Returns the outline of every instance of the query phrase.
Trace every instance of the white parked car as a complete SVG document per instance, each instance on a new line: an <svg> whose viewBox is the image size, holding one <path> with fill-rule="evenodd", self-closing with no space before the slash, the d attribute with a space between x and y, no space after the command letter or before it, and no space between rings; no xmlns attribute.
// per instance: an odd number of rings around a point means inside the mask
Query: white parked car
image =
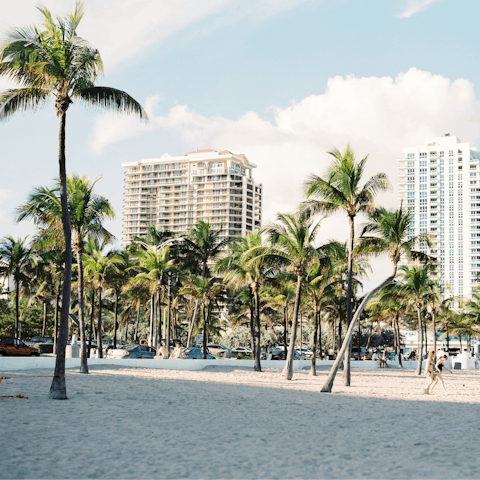
<svg viewBox="0 0 480 480"><path fill-rule="evenodd" d="M232 356L238 357L239 356L252 356L252 349L247 347L236 347L231 349Z"/></svg>

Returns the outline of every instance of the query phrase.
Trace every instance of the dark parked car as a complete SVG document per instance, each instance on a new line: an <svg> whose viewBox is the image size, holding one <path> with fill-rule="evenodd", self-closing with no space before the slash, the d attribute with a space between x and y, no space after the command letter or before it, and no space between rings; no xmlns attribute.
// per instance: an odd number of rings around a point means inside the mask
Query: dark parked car
<svg viewBox="0 0 480 480"><path fill-rule="evenodd" d="M272 351L272 355L271 359L274 360L285 360L286 358L285 353L283 349L274 348ZM304 360L307 358L303 355L299 355L301 354L296 350L294 350L294 360Z"/></svg>
<svg viewBox="0 0 480 480"><path fill-rule="evenodd" d="M4 336L0 336L0 356L40 356L39 350L33 347L27 345L23 342L19 340L12 337Z"/></svg>
<svg viewBox="0 0 480 480"><path fill-rule="evenodd" d="M181 355L181 359L202 359L203 357L203 353L201 348L195 347L190 347L182 349ZM215 357L208 353L207 354L206 358L209 359L215 359Z"/></svg>
<svg viewBox="0 0 480 480"><path fill-rule="evenodd" d="M131 345L126 345L120 348L108 350L106 358L123 359L137 359L142 358L153 359L156 354L156 352L154 348L144 345L129 344Z"/></svg>
<svg viewBox="0 0 480 480"><path fill-rule="evenodd" d="M53 345L54 341L53 338L49 337L41 336L35 336L31 338L31 342L36 343L52 343Z"/></svg>

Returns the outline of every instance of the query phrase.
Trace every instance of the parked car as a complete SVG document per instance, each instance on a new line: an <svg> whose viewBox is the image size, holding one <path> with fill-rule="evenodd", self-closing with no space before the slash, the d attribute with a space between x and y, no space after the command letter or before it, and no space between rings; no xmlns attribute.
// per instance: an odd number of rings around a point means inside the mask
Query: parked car
<svg viewBox="0 0 480 480"><path fill-rule="evenodd" d="M216 344L208 344L208 351L213 355L225 358L231 358L232 354L232 350L231 348L224 345Z"/></svg>
<svg viewBox="0 0 480 480"><path fill-rule="evenodd" d="M186 347L188 348L183 348L181 352L181 359L202 359L203 357L203 352L201 348L197 347ZM216 357L209 353L208 352L206 358L209 359L216 359L214 358Z"/></svg>
<svg viewBox="0 0 480 480"><path fill-rule="evenodd" d="M272 351L272 360L285 360L286 358L285 351L284 353L283 347L279 348L274 348ZM305 356L300 354L297 350L294 350L294 360L306 360Z"/></svg>
<svg viewBox="0 0 480 480"><path fill-rule="evenodd" d="M39 350L33 347L27 345L23 342L19 340L12 337L4 336L0 336L0 356L40 356Z"/></svg>
<svg viewBox="0 0 480 480"><path fill-rule="evenodd" d="M49 337L41 336L33 336L30 341L34 343L52 343L53 345L54 341L53 338Z"/></svg>
<svg viewBox="0 0 480 480"><path fill-rule="evenodd" d="M252 356L252 349L247 347L236 347L231 349L232 357L233 357Z"/></svg>
<svg viewBox="0 0 480 480"><path fill-rule="evenodd" d="M115 349L110 349L107 354L105 358L124 359L152 359L157 354L154 348L144 345L131 344Z"/></svg>

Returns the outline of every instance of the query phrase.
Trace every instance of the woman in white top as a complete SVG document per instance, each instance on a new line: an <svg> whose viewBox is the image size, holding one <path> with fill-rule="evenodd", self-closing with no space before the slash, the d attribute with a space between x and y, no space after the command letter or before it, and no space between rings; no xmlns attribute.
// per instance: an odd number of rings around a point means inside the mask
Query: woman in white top
<svg viewBox="0 0 480 480"><path fill-rule="evenodd" d="M180 359L181 357L181 347L179 343L176 343L175 349L173 351L170 357L170 359Z"/></svg>

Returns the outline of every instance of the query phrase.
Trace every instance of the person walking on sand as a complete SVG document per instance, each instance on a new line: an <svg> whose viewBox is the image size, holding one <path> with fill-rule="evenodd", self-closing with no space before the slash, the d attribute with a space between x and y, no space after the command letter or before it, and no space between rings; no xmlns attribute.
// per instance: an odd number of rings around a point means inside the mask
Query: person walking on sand
<svg viewBox="0 0 480 480"><path fill-rule="evenodd" d="M440 380L441 381L444 392L446 392L444 381L442 377L442 372L444 367L450 374L453 374L453 371L448 369L444 364L444 363L448 358L447 354L443 354L438 360L435 366L436 372L436 377L435 381L431 387L430 388L430 393L432 393L434 388Z"/></svg>
<svg viewBox="0 0 480 480"><path fill-rule="evenodd" d="M436 379L435 357L435 353L434 349L429 349L424 375L425 375L427 379L427 384L424 390L424 394L430 394L432 386Z"/></svg>

